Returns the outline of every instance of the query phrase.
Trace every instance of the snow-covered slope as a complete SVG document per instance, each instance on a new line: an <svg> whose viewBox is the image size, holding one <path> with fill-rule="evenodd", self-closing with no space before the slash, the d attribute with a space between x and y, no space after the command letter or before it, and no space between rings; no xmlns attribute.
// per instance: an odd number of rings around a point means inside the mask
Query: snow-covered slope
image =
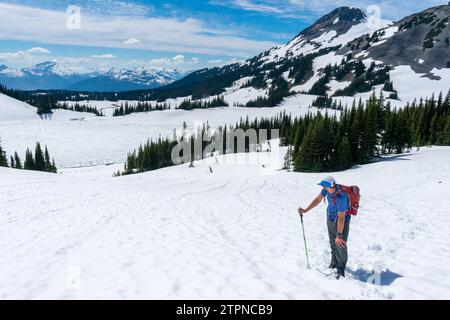
<svg viewBox="0 0 450 320"><path fill-rule="evenodd" d="M0 121L19 120L24 120L35 119L39 117L36 113L36 108L18 100L12 98L1 93L0 94Z"/></svg>
<svg viewBox="0 0 450 320"><path fill-rule="evenodd" d="M360 215L352 219L349 243L349 262L346 279L338 281L323 275L317 269L325 270L329 261L328 243L323 205L305 216L305 227L312 269L307 271L297 207L306 205L320 191L316 183L323 175L277 172L272 175L263 174L260 166L241 165L223 164L223 157L211 162L212 174L206 164L197 164L195 168L180 166L133 176L111 178L114 167L69 171L56 175L0 168L0 200L2 204L0 219L0 298L103 298L247 299L335 299L344 298L383 299L450 299L450 251L448 242L450 175L450 148L432 148L334 174L338 182L359 184L363 192ZM365 283L373 274L378 269L380 277L374 276L375 283Z"/></svg>
<svg viewBox="0 0 450 320"><path fill-rule="evenodd" d="M395 85L396 90L398 90L400 99L405 102L421 98L430 98L433 94L437 97L441 92L445 95L450 89L450 68L432 69L428 74L423 74L414 72L409 65L402 65L394 68L390 73L391 78ZM432 78L429 77L431 74Z"/></svg>
<svg viewBox="0 0 450 320"><path fill-rule="evenodd" d="M66 110L53 110L53 114L42 115L42 119L37 113L37 109L29 104L0 93L0 137L5 136L4 131L7 127L12 130L23 130L26 126L27 123L32 123L37 126L42 125L42 129L45 129L45 124L41 124L42 120L74 121L79 121L95 117L95 115L91 113L81 112L77 112ZM19 142L13 137L11 143ZM11 134L14 136L17 132Z"/></svg>
<svg viewBox="0 0 450 320"><path fill-rule="evenodd" d="M300 34L285 45L273 48L263 55L262 60L269 62L277 61L281 58L292 57L313 53L325 48L339 46L347 43L365 34L371 34L376 31L368 22L366 14L358 8L341 7L334 10L320 19L310 27L301 32ZM380 27L389 25L392 22L383 20L380 23Z"/></svg>

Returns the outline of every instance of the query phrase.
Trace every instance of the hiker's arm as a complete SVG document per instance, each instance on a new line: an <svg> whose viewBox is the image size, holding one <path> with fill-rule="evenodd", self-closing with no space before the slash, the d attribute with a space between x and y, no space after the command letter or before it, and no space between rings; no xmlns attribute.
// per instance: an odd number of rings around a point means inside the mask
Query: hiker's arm
<svg viewBox="0 0 450 320"><path fill-rule="evenodd" d="M323 199L323 198L322 194L319 194L311 203L306 209L300 208L298 210L301 215L311 210L321 203L321 202Z"/></svg>
<svg viewBox="0 0 450 320"><path fill-rule="evenodd" d="M338 213L338 217L337 230L338 236L336 237L335 242L338 247L343 248L346 246L346 241L343 239L342 234L344 229L346 212L345 211L341 211Z"/></svg>
<svg viewBox="0 0 450 320"><path fill-rule="evenodd" d="M338 215L338 219L337 232L341 234L342 234L344 229L345 221L346 212L339 212Z"/></svg>

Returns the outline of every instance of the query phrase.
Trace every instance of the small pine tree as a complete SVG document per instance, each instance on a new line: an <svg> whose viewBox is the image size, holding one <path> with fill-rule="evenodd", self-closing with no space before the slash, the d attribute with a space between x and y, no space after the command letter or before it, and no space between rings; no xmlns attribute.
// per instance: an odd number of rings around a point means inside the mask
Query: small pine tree
<svg viewBox="0 0 450 320"><path fill-rule="evenodd" d="M285 156L284 163L284 169L288 171L288 172L292 171L293 159L293 150L292 146L289 146L287 152Z"/></svg>
<svg viewBox="0 0 450 320"><path fill-rule="evenodd" d="M391 81L386 81L383 88L384 91L393 92L395 91L393 86L393 82Z"/></svg>
<svg viewBox="0 0 450 320"><path fill-rule="evenodd" d="M298 153L296 157L294 162L294 166L296 171L312 172L320 172L322 169L321 153L320 136L322 132L323 120L319 114L317 120L316 118L316 123L310 126L306 135L304 138Z"/></svg>
<svg viewBox="0 0 450 320"><path fill-rule="evenodd" d="M49 171L49 172L56 173L57 173L57 167L56 167L54 159L52 161L51 167Z"/></svg>
<svg viewBox="0 0 450 320"><path fill-rule="evenodd" d="M364 128L362 144L362 149L359 155L360 162L367 163L373 156L375 152L376 148L378 144L378 110L377 112L378 100L373 95L368 102L368 104L365 111Z"/></svg>
<svg viewBox="0 0 450 320"><path fill-rule="evenodd" d="M44 157L45 165L45 170L49 172L52 172L52 165L49 154L47 147L46 145L45 147Z"/></svg>
<svg viewBox="0 0 450 320"><path fill-rule="evenodd" d="M344 170L349 169L352 165L352 157L351 153L350 144L347 137L344 137L338 147L338 155L337 159L338 163L338 167L340 170Z"/></svg>
<svg viewBox="0 0 450 320"><path fill-rule="evenodd" d="M4 151L1 146L1 143L0 145L0 166L4 167L8 167L8 162L6 157L6 153Z"/></svg>
<svg viewBox="0 0 450 320"><path fill-rule="evenodd" d="M27 148L25 157L24 168L26 170L35 170L35 164L33 155L31 151Z"/></svg>
<svg viewBox="0 0 450 320"><path fill-rule="evenodd" d="M443 133L442 144L445 145L450 146L450 116L447 117L447 118L445 127Z"/></svg>
<svg viewBox="0 0 450 320"><path fill-rule="evenodd" d="M17 153L18 152L15 152L14 157L15 168L18 169L23 169L20 158Z"/></svg>
<svg viewBox="0 0 450 320"><path fill-rule="evenodd" d="M52 108L54 108L54 102L52 98L49 94L42 94L44 95L39 95L37 99L37 113L40 115L49 114L53 113Z"/></svg>
<svg viewBox="0 0 450 320"><path fill-rule="evenodd" d="M40 171L47 171L46 168L46 164L44 154L41 147L39 141L37 144L36 142L35 153L35 162L34 160L35 166L35 170Z"/></svg>

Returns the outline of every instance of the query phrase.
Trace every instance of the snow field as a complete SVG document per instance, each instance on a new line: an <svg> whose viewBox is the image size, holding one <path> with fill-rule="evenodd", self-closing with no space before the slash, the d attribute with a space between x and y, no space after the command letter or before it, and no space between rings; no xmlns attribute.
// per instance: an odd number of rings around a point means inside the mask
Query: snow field
<svg viewBox="0 0 450 320"><path fill-rule="evenodd" d="M260 165L230 165L230 160L223 157L205 164L198 163L191 169L184 165L138 175L112 178L113 167L74 169L67 169L57 175L0 168L0 195L3 206L0 222L0 235L3 253L0 257L0 298L80 298L233 299L446 299L450 298L448 231L450 202L447 196L450 190L449 148L434 147L334 174L338 182L360 185L363 197L359 216L352 219L349 243L349 261L346 279L339 281L324 276L315 269L327 270L329 255L324 204L305 216L305 228L312 269L307 271L297 207L307 205L320 191L317 183L323 175L280 172L270 175L262 174ZM366 283L374 270L380 270L379 285Z"/></svg>

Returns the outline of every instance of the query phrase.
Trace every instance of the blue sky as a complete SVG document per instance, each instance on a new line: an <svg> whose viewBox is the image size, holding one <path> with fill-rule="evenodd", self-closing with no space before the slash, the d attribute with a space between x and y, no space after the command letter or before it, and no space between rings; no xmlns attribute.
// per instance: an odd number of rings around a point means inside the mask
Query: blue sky
<svg viewBox="0 0 450 320"><path fill-rule="evenodd" d="M179 0L153 1L136 0L132 1L106 0L18 1L0 1L0 63L16 68L30 66L36 63L49 60L82 71L115 67L135 67L176 68L190 70L208 66L214 66L245 59L276 45L285 43L321 16L340 6L357 6L364 10L371 4L380 5L382 18L394 20L435 5L447 3L441 0L416 1L384 1L290 0L279 1L271 0L211 0L183 1ZM75 5L80 9L79 16L77 11L66 12L70 5ZM67 21L74 23L74 27L67 27Z"/></svg>

